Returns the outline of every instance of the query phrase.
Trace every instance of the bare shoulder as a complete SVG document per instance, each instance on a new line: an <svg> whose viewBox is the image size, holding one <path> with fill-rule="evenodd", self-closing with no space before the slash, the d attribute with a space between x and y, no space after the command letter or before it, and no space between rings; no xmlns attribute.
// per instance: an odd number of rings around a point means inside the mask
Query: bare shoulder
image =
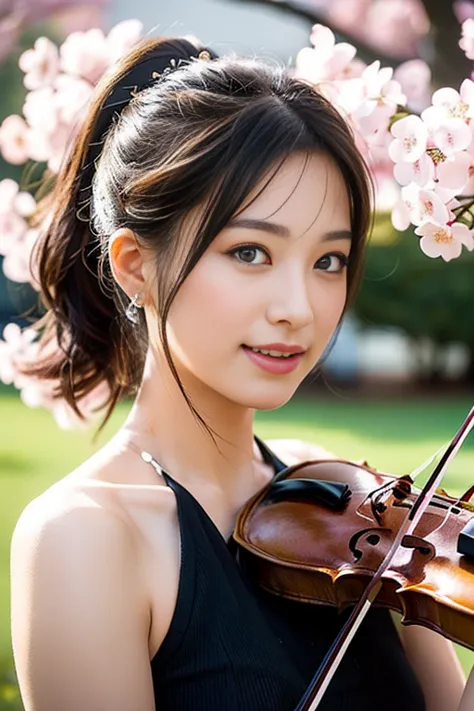
<svg viewBox="0 0 474 711"><path fill-rule="evenodd" d="M157 526L168 523L173 518L176 508L174 496L165 483L149 473L149 466L136 457L137 462L128 454L119 455L99 452L76 469L55 483L28 504L19 517L13 535L12 544L32 540L46 542L52 540L60 533L65 547L69 543L73 544L76 536L80 534L82 549L89 543L97 543L97 529L103 529L100 540L105 546L110 539L120 538L124 550L136 559L137 549L143 542L144 529L143 522L147 510L152 512Z"/></svg>
<svg viewBox="0 0 474 711"><path fill-rule="evenodd" d="M11 619L14 656L20 687L28 708L49 711L110 708L149 711L155 708L149 659L166 632L172 612L179 565L179 542L176 538L175 500L166 487L138 473L136 485L126 485L124 471L117 469L115 462L98 458L62 479L28 504L19 517L11 540ZM90 678L91 684L83 685L83 678Z"/></svg>
<svg viewBox="0 0 474 711"><path fill-rule="evenodd" d="M134 540L123 520L105 507L62 502L47 493L29 504L18 519L11 542L11 622L14 657L19 684L26 707L40 711L112 708L125 710L132 707L147 711L153 710L153 690L148 661L149 613L138 583L140 568L136 563ZM84 677L91 682L84 686Z"/></svg>

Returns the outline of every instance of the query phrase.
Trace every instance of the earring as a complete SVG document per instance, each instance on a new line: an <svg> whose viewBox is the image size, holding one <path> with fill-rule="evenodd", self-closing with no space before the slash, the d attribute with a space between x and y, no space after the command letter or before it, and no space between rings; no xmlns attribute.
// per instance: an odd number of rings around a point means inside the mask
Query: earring
<svg viewBox="0 0 474 711"><path fill-rule="evenodd" d="M143 304L139 303L140 297L141 299L141 294L137 293L131 300L125 312L125 315L128 320L135 325L139 323L139 309L142 308Z"/></svg>

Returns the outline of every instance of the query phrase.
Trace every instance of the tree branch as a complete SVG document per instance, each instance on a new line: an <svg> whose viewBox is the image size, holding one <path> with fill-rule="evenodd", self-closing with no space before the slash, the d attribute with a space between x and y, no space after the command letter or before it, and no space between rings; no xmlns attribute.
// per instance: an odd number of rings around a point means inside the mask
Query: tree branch
<svg viewBox="0 0 474 711"><path fill-rule="evenodd" d="M459 40L461 36L461 27L453 9L453 3L446 0L420 0L431 23L430 42L425 45L429 50L431 45L430 56L421 57L429 64L432 71L434 88L439 88L445 86L458 88L463 79L469 77L473 68L473 64L459 47Z"/></svg>
<svg viewBox="0 0 474 711"><path fill-rule="evenodd" d="M348 34L331 25L325 17L319 13L305 0L234 0L234 2L245 3L251 3L269 6L273 8L308 21L311 25L319 23L330 27L337 34L339 39L356 46L359 58L368 64L380 59L381 63L395 68L405 61L416 58L415 56L407 55L402 58L382 53L376 50L365 42Z"/></svg>

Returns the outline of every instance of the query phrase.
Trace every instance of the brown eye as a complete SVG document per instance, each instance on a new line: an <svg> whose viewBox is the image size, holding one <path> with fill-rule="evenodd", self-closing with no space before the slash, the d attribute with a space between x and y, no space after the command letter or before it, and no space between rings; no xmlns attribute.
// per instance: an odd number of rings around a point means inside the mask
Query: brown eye
<svg viewBox="0 0 474 711"><path fill-rule="evenodd" d="M264 250L256 246L247 245L236 248L229 253L236 258L240 262L252 265L257 265L266 263L267 256Z"/></svg>
<svg viewBox="0 0 474 711"><path fill-rule="evenodd" d="M322 256L316 263L317 268L327 272L334 273L340 273L347 267L348 263L348 258L346 255L339 253L333 253Z"/></svg>

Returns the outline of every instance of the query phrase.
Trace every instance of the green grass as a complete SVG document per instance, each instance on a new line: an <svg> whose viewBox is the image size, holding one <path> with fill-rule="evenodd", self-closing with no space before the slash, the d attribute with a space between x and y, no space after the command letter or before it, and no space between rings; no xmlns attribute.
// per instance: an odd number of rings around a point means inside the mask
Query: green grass
<svg viewBox="0 0 474 711"><path fill-rule="evenodd" d="M398 474L411 471L450 438L472 404L468 398L431 398L392 402L355 400L326 396L322 398L298 399L278 411L258 414L256 432L264 438L278 437L299 438L318 443L346 458L355 459L364 458L379 469ZM11 666L11 648L9 624L9 550L11 534L21 511L29 501L71 470L103 444L124 419L127 405L120 406L96 444L92 443L92 432L60 432L48 412L26 408L14 393L2 391L0 397L0 671ZM474 435L465 445L454 462L443 486L453 493L461 493L472 483L474 468ZM18 708L14 685L4 685L0 692L0 710ZM459 657L467 670L474 662L474 654L458 647Z"/></svg>

